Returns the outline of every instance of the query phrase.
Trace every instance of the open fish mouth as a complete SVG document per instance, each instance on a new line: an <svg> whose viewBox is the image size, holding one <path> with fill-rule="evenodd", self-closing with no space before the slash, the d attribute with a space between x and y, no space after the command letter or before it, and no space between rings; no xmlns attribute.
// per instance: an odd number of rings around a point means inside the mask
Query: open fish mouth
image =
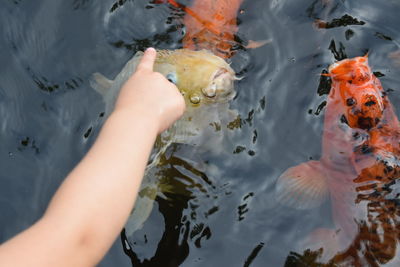
<svg viewBox="0 0 400 267"><path fill-rule="evenodd" d="M377 121L370 117L358 117L357 123L359 128L361 129L368 130L372 128L376 125Z"/></svg>
<svg viewBox="0 0 400 267"><path fill-rule="evenodd" d="M207 87L202 89L202 93L206 98L215 102L228 101L232 99L235 95L234 87L233 83L235 79L234 73L228 69L224 68L221 68L216 71L212 77L211 82Z"/></svg>

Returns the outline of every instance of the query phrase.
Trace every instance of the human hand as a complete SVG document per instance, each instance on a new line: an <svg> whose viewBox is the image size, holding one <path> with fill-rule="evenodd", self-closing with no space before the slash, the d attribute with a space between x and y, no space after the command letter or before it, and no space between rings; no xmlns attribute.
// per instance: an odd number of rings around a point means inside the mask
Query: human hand
<svg viewBox="0 0 400 267"><path fill-rule="evenodd" d="M145 52L135 72L123 86L117 100L114 112L125 110L134 115L144 116L157 125L156 126L159 134L174 123L178 119L182 116L185 109L185 102L177 87L166 79L162 74L153 71L153 67L156 56L156 52L154 48L148 48Z"/></svg>

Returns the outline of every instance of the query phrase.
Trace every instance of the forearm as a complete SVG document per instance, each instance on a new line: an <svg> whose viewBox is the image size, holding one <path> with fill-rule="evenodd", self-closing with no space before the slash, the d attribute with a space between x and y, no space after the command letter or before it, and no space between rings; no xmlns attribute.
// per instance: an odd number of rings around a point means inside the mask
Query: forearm
<svg viewBox="0 0 400 267"><path fill-rule="evenodd" d="M61 218L68 218L68 222L64 222L65 226L82 239L83 245L88 245L90 250L94 246L100 246L104 253L109 248L123 226L133 207L135 197L141 182L151 149L157 134L157 126L150 120L138 112L135 118L129 117L132 113L121 113L113 113L105 124L96 142L83 160L71 173L57 192L50 204L44 218L57 221ZM97 251L94 247L93 251Z"/></svg>
<svg viewBox="0 0 400 267"><path fill-rule="evenodd" d="M113 242L125 223L133 207L135 198L139 189L148 159L157 134L165 130L182 115L185 109L185 102L175 85L169 82L159 73L153 72L153 66L157 52L153 49L147 49L134 74L121 89L114 111L104 125L95 143L88 153L75 169L70 173L53 198L43 218L23 232L0 246L0 266L59 266L92 266L98 263Z"/></svg>
<svg viewBox="0 0 400 267"><path fill-rule="evenodd" d="M135 197L141 182L151 149L157 134L157 125L141 117L140 113L134 118L126 118L130 113L120 113L113 113L106 122L93 146L84 158L68 176L53 198L43 218L31 228L10 241L7 245L18 247L20 252L26 249L37 251L31 255L45 255L46 259L29 259L30 266L36 266L33 261L37 260L38 266L51 266L52 261L61 267L60 260L67 259L67 266L71 266L71 257L74 266L88 266L96 264L109 248L124 225L133 207ZM47 261L49 265L42 264Z"/></svg>

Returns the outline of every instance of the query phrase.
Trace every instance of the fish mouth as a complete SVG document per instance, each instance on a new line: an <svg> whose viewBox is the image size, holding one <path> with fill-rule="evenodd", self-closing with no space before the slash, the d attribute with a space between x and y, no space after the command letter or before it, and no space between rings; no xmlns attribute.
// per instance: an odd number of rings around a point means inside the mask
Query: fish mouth
<svg viewBox="0 0 400 267"><path fill-rule="evenodd" d="M221 68L216 71L212 77L211 82L206 88L202 89L203 95L208 99L214 102L225 102L233 99L236 94L234 90L234 85L233 83L235 79L234 73L228 69L224 68Z"/></svg>
<svg viewBox="0 0 400 267"><path fill-rule="evenodd" d="M361 129L368 130L374 127L376 123L374 119L370 117L358 117L357 123L359 128Z"/></svg>

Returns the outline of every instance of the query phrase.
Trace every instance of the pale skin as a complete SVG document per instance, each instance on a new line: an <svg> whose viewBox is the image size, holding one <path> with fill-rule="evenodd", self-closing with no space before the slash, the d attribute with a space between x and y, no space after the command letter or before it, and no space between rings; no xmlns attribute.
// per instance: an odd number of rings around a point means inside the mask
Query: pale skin
<svg viewBox="0 0 400 267"><path fill-rule="evenodd" d="M32 226L0 246L0 266L39 266L43 267L50 266L95 266L102 258L109 249L126 222L135 202L136 197L152 147L157 135L166 129L183 114L185 107L184 99L175 86L169 82L160 74L153 71L153 65L157 52L151 48L146 51L137 70L122 88L114 110L106 121L96 141L85 157L71 172L64 181L52 199L43 217Z"/></svg>

